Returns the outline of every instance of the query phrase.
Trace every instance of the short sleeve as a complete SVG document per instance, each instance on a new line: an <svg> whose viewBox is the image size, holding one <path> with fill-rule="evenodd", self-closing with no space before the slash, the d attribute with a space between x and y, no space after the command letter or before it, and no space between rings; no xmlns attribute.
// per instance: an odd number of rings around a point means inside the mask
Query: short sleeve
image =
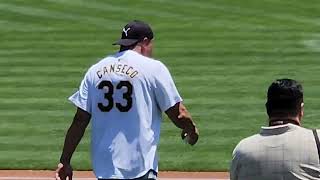
<svg viewBox="0 0 320 180"><path fill-rule="evenodd" d="M88 72L87 72L84 78L81 83L79 88L77 92L70 96L69 99L74 105L91 114L91 106L89 94L89 86L90 84Z"/></svg>
<svg viewBox="0 0 320 180"><path fill-rule="evenodd" d="M238 178L238 173L240 172L238 172L240 165L240 158L241 156L239 148L240 148L240 142L233 151L232 155L232 159L230 169L230 180L237 180Z"/></svg>
<svg viewBox="0 0 320 180"><path fill-rule="evenodd" d="M161 63L160 62L160 66L155 76L155 94L157 103L161 111L165 111L176 104L177 103L182 101L182 99L180 96L169 71L165 65Z"/></svg>

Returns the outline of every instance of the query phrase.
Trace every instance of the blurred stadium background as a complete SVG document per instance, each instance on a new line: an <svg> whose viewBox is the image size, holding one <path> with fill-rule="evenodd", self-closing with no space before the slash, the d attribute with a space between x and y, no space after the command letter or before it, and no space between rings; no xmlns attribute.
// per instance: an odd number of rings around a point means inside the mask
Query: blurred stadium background
<svg viewBox="0 0 320 180"><path fill-rule="evenodd" d="M122 26L132 19L139 19L150 23L155 32L155 45L154 56L162 61L168 66L185 101L199 127L200 133L200 141L194 148L182 143L179 135L180 131L167 119L163 122L161 142L159 149L161 170L201 171L217 171L228 170L232 150L239 140L259 131L259 127L265 124L267 119L264 108L266 89L274 79L287 77L296 79L303 83L305 90L305 113L304 126L311 128L320 128L319 110L320 100L320 45L319 20L320 4L318 0L303 1L299 0L284 1L274 0L145 0L105 0L0 0L0 169L53 169L56 165L60 155L65 133L72 119L75 108L67 101L67 97L75 92L87 68L101 58L118 50L110 44L119 37ZM89 146L89 130L73 158L74 169L90 169Z"/></svg>

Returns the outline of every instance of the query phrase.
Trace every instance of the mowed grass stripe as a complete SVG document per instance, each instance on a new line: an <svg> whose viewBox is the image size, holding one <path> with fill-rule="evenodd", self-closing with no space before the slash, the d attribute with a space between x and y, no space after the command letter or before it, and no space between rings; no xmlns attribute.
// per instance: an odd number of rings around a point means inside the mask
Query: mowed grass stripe
<svg viewBox="0 0 320 180"><path fill-rule="evenodd" d="M41 135L45 135L48 133L53 133L58 135L60 134L64 135L65 133L65 131L60 129L56 129L50 128L48 125L46 128L46 125L41 128L29 128L24 125L20 125L20 126L16 124L15 125L12 124L10 125L15 128L10 129L6 129L0 132L1 137L2 136L5 135L9 133L13 133L13 132L18 134L27 136L28 135L34 135L36 134ZM69 127L63 127L66 129ZM52 123L54 123L53 121ZM58 123L57 125L59 125ZM3 128L5 128L4 126Z"/></svg>
<svg viewBox="0 0 320 180"><path fill-rule="evenodd" d="M112 15L107 17L109 21L110 17L112 19L120 20L125 19L120 12L127 12L129 9L120 4L112 2L105 3L101 2L95 2L79 1L72 0L68 1L62 0L47 0L45 1L58 4L62 4L65 6L67 3L71 7L75 9L79 9L83 10L84 14L89 12L88 11L88 10L92 12L93 10L98 16L107 12ZM159 19L163 19L171 21L173 21L173 19L182 21L184 20L188 21L193 20L199 20L199 18L193 17L188 17L187 19L185 15L178 14L176 11L164 11L162 7L162 3L158 2L151 4L149 4L153 6L147 9L146 9L140 6L139 8L139 2L135 2L136 8L130 10L132 16L141 16L145 17L149 15L150 16L154 16L156 12ZM140 10L143 9L143 11Z"/></svg>
<svg viewBox="0 0 320 180"><path fill-rule="evenodd" d="M203 42L205 44L209 42L213 38L212 40L216 39L233 40L266 40L267 43L271 37L277 38L288 39L288 37L296 37L305 33L309 35L308 33L318 33L312 26L305 26L307 27L299 26L291 29L281 28L267 29L269 28L262 29L254 27L256 26L247 27L244 29L239 29L236 31L227 27L220 26L213 28L209 26L205 26L200 29L186 33L181 33L181 31L187 28L192 28L195 26L191 24L182 24L181 26L167 27L167 30L175 30L174 32L166 31L161 31L154 34L164 36L156 41L163 42L163 38L166 39L166 37L174 38L175 34L184 37L196 38L200 36L205 37L205 35L211 38ZM11 37L14 41L13 37L29 38L30 42L37 40L37 38L43 39L52 37L59 38L59 36L69 38L65 36L70 36L71 38L94 37L100 39L99 35L103 35L115 38L117 38L113 36L117 35L118 36L121 31L121 28L114 31L107 31L102 28L96 29L94 28L82 27L79 29L55 29L50 32L37 32L37 34L31 34L28 32L16 32L3 34L4 38L7 37ZM181 43L189 39L180 39ZM273 37L277 34L272 33L279 33L279 36ZM158 28L165 28L165 26L161 26ZM168 45L176 41L169 42ZM107 34L110 32L115 34ZM6 20L10 22L10 19ZM200 25L199 23L194 25ZM47 27L51 27L48 24Z"/></svg>
<svg viewBox="0 0 320 180"><path fill-rule="evenodd" d="M37 13L29 13L22 14L24 13L18 13L14 10L7 10L6 7L2 7L2 2L0 8L3 13L2 19L4 19L10 21L14 25L18 23L19 24L23 23L24 24L28 24L27 26L23 26L17 27L17 25L13 27L16 27L16 29L13 29L12 26L7 26L7 27L0 28L0 32L3 32L3 37L5 41L5 37L11 34L16 36L20 36L21 34L25 33L31 36L39 36L39 34L37 33L51 34L56 31L59 30L66 30L69 26L70 28L70 21L67 21L63 19L55 19L47 20L49 19L45 16L38 15ZM79 28L82 27L78 25L74 23L73 23L73 28ZM36 26L40 26L39 29L33 27L38 27ZM33 28L27 28L25 27L30 27L31 25ZM7 30L11 27L11 31ZM24 36L25 39L29 36ZM61 27L66 27L62 29L61 28ZM9 6L11 6L10 3Z"/></svg>
<svg viewBox="0 0 320 180"><path fill-rule="evenodd" d="M195 70L194 67L188 66L182 67L182 69L176 70L172 69L177 76L175 79L177 83L197 82L195 81L203 82L208 81L208 82L214 78L217 80L226 80L235 78L238 75L246 75L248 72L248 76L239 77L238 82L246 81L252 78L254 78L255 74L249 75L253 72L258 72L262 70L267 72L272 70L275 72L281 72L282 67L272 68L272 66L248 66L247 68L244 66L238 66L230 67L231 74L228 72L221 70L218 68L202 65L204 66L199 66ZM84 75L86 69L78 70L71 68L65 71L59 71L58 67L56 67L51 69L53 72L50 73L50 68L46 69L39 68L33 70L34 74L25 77L22 71L19 76L0 77L0 82L10 84L28 82L25 86L29 86L35 84L61 83L67 83L74 84L79 83ZM307 65L299 65L295 66L293 63L287 70L294 73L296 68L301 67L299 68L306 69L301 71L307 73L312 76L312 71L318 71L320 67ZM66 74L70 73L67 79L63 76L58 75L53 77L54 72L58 73ZM206 73L211 76L202 76L198 74L199 72ZM18 69L13 69L9 71L14 74L16 70L19 75ZM191 76L182 76L186 71ZM314 78L313 82L318 82L318 80ZM227 73L231 76L223 76ZM28 73L28 68L24 70ZM218 83L217 81L213 83ZM33 72L31 70L29 72Z"/></svg>
<svg viewBox="0 0 320 180"><path fill-rule="evenodd" d="M155 40L155 42L160 45L160 47L165 45L169 47L180 45L184 45L187 47L192 47L193 43L185 43L187 42L196 39L210 38L203 43L199 44L199 47L208 46L212 46L219 48L220 42L229 45L232 43L239 43L243 42L245 44L257 43L262 44L270 44L275 40L280 41L277 43L286 45L290 43L290 41L298 40L305 37L300 32L296 31L288 33L288 30L282 30L272 31L267 33L263 31L253 31L249 30L235 33L232 31L228 31L221 33L219 31L206 27L201 30L194 31L187 34L177 33L185 28L178 29L176 33L164 33L156 34L157 38L159 36L165 40L170 39L170 43L165 43L166 41ZM45 45L47 41L49 45L61 45L62 43L71 44L85 43L83 41L88 41L89 45L93 45L97 43L105 43L105 45L110 45L107 40L113 40L117 38L113 36L118 35L118 31L109 33L107 32L94 32L91 30L82 30L85 32L77 31L66 31L62 32L58 31L49 34L45 32L35 34L25 33L8 33L4 34L3 39L8 45L19 45L19 43L26 43L30 45ZM313 32L317 33L313 28L309 30L304 30L306 35ZM208 34L204 33L209 31L213 33ZM308 36L305 38L313 38ZM1 46L5 47L5 43Z"/></svg>
<svg viewBox="0 0 320 180"><path fill-rule="evenodd" d="M30 15L34 16L45 17L51 19L56 19L65 21L67 20L71 22L76 23L80 21L82 22L86 22L87 24L94 25L98 27L102 27L106 29L113 29L118 28L118 27L111 23L106 24L104 19L102 18L86 16L82 16L78 14L74 14L65 12L54 11L47 9L28 6L17 5L11 4L1 3L0 5L0 9L6 11L10 11L18 14L25 15Z"/></svg>
<svg viewBox="0 0 320 180"><path fill-rule="evenodd" d="M73 107L71 104L70 107L68 109L58 110L59 109L53 110L41 110L35 109L32 111L24 111L22 112L18 110L12 110L14 109L8 110L0 110L1 116L22 116L37 115L41 116L45 115L50 116L69 116L70 114L72 115L75 111L76 110L72 109Z"/></svg>
<svg viewBox="0 0 320 180"><path fill-rule="evenodd" d="M48 73L48 75L62 73L82 73L84 69L79 69L79 67L73 66L45 66L45 63L43 59L42 61L43 63L41 66L41 64L37 67L36 67L33 65L28 66L26 65L19 66L19 64L15 64L17 65L13 67L11 65L10 71L13 73L21 74L26 73L33 73L33 76L38 77L39 77L38 74L43 74ZM8 68L9 67L4 66L0 67L0 69L4 70ZM88 66L87 70L89 68ZM55 64L58 65L60 64ZM63 69L64 71L61 70ZM8 61L10 61L9 59Z"/></svg>
<svg viewBox="0 0 320 180"><path fill-rule="evenodd" d="M2 136L0 137L1 143L4 146L8 146L7 150L8 149L14 149L14 144L16 144L21 147L22 146L35 147L39 147L45 149L47 148L44 146L50 146L50 148L53 148L53 145L55 149L60 148L55 144L62 143L58 141L64 141L64 138L60 136L56 136L61 133L65 134L67 132L55 131L51 131L47 136L51 138L50 141L42 141L44 140L35 134L29 133L23 135L22 133L18 134L15 134L15 136ZM37 144L35 144L31 141L27 142L28 143L25 142L23 137L24 137L31 140L31 139L37 142ZM83 144L89 144L90 142L90 140L86 138L80 143ZM1 150L5 150L5 148L1 148Z"/></svg>
<svg viewBox="0 0 320 180"><path fill-rule="evenodd" d="M43 28L48 28L53 26L50 25L49 27L48 22L48 18L40 16L36 14L31 13L27 14L18 13L14 10L7 10L7 5L11 6L10 4L4 5L1 2L0 6L2 18L4 20L10 21L10 25L5 27L0 27L0 32L7 29L11 27L12 31L5 31L6 35L9 33L19 35L19 33L26 31L25 33L27 33L31 35L31 32L38 31L44 31L40 29L39 30L35 30L34 28L29 29L28 27L32 26L30 25L35 25L32 27L37 27L39 26ZM19 27L16 26L17 23L22 24L29 24L24 28L22 25ZM57 21L52 24L59 22L61 25L61 21L58 20L60 19L55 19ZM12 29L13 27L17 27L17 29ZM48 33L47 29L44 33ZM51 23L54 20L50 20Z"/></svg>
<svg viewBox="0 0 320 180"><path fill-rule="evenodd" d="M32 97L36 95L39 97L53 98L55 97L42 96L43 93L43 95L54 94L62 94L62 95L66 94L70 94L70 92L74 91L78 88L77 87L69 88L49 87L43 87L39 88L29 87L23 87L23 93L21 93L21 89L16 87L0 87L0 94L5 94L9 96L0 96L1 97L5 97L9 98L11 97L15 98L28 97ZM79 83L80 85L80 80Z"/></svg>
<svg viewBox="0 0 320 180"><path fill-rule="evenodd" d="M58 49L60 50L64 48L75 51L84 47L91 48L102 48L107 45L111 44L98 40L94 37L87 35L81 38L77 37L76 39L71 37L66 34L57 34L47 39L40 39L36 41L31 39L29 36L26 40L24 36L17 40L9 40L5 43L0 45L2 51L9 50L13 51L18 50L30 51L33 47L46 53L46 51L54 51ZM205 43L199 45L199 48L204 51L208 51L209 49L214 47L215 51L224 50L224 47L228 46L241 47L240 50L244 49L245 47L249 47L252 51L260 48L265 46L272 47L274 46L274 40L278 40L281 39L278 44L283 47L294 46L293 48L300 48L305 45L301 42L297 41L298 39L302 41L302 37L296 36L290 37L277 33L279 37L275 36L263 36L255 35L250 39L242 39L238 38L244 36L240 34L237 39L233 39L227 36L212 36L213 41L208 41ZM157 43L155 40L155 44L160 45L159 49L164 50L178 50L182 48L182 47L192 49L194 44L190 43L186 43L186 41L177 40L173 40L172 43L166 45ZM263 38L267 39L263 42L261 41L262 37ZM27 47L23 42L28 43ZM105 39L113 39L107 37ZM205 37L197 37L201 39ZM72 32L68 33L72 35Z"/></svg>
<svg viewBox="0 0 320 180"><path fill-rule="evenodd" d="M50 27L46 27L38 24L31 24L28 22L16 22L11 21L8 19L1 19L0 22L0 32L3 31L11 32L13 31L25 29L29 29L30 31L39 30L48 31L54 29ZM0 44L0 46L2 45L4 44Z"/></svg>
<svg viewBox="0 0 320 180"><path fill-rule="evenodd" d="M271 0L261 0L264 1L264 7L277 12L286 12L289 14L291 14L297 16L307 17L308 18L314 16L314 14L317 10L317 7L316 7L311 4L316 4L319 2L315 0L308 1L308 3L306 3L299 1L294 1L296 2L290 1L291 2L281 1L282 2ZM252 5L249 7L259 7L260 5L258 1L258 3L255 1L251 1L250 5ZM225 3L227 1L220 1ZM227 2L231 2L233 1L229 1ZM238 2L233 2L236 3Z"/></svg>
<svg viewBox="0 0 320 180"><path fill-rule="evenodd" d="M264 20L269 20L268 22L276 23L280 21L283 21L287 23L291 23L295 22L300 24L299 25L303 24L314 25L320 25L320 24L316 19L312 20L309 18L298 17L293 14L285 13L287 11L275 12L269 12L265 10L266 6L264 4L263 9L260 2L258 5L260 6L255 7L247 8L243 6L240 2L235 2L238 4L229 4L235 1L222 1L219 3L214 4L205 2L200 3L193 1L189 1L187 2L180 0L177 1L168 1L169 4L179 5L182 7L186 7L201 8L203 11L204 9L211 10L220 11L225 13L226 14L235 14L240 17L246 17L246 19L250 19L251 18L258 23L263 21L259 20L257 21L257 17L262 18L264 18ZM229 3L223 7L222 3ZM251 5L253 1L247 3ZM270 10L274 9L273 6Z"/></svg>
<svg viewBox="0 0 320 180"><path fill-rule="evenodd" d="M206 64L210 67L206 70L212 73L226 72L225 65L237 67L242 66L255 67L259 69L258 67L271 66L271 67L277 64L287 64L299 66L310 67L315 68L313 64L316 64L318 61L318 53L308 53L308 59L303 56L297 56L286 54L285 56L277 57L268 56L266 57L258 55L257 56L253 56L249 54L243 54L240 61L238 54L225 54L222 58L213 53L211 57L192 57L188 56L184 57L184 55L179 53L176 54L175 57L165 56L162 52L161 54L162 58L158 58L166 64L170 66L169 69L176 70L171 72L171 73L175 74L177 69L183 69L180 67L196 66ZM100 55L95 57L72 57L68 58L62 57L48 57L44 58L38 57L18 57L10 58L0 57L0 68L4 66L8 66L14 68L20 68L24 67L29 68L34 67L34 69L44 68L42 69L62 67L61 72L71 73L75 72L75 67L78 67L79 71L80 72L89 68L90 65L98 61L103 58L105 54ZM269 74L274 72L271 71L260 72ZM7 68L3 68L3 70L11 70ZM254 71L254 68L250 69ZM201 76L200 72L198 76ZM70 66L72 68L69 70ZM263 61L263 65L261 64Z"/></svg>
<svg viewBox="0 0 320 180"><path fill-rule="evenodd" d="M211 52L209 50L212 48L203 48L197 51L192 48L188 48L189 52L187 53L197 53L200 57L204 57L208 55L215 55L213 54L221 55L225 54L242 55L258 55L258 53L262 54L271 55L286 55L284 54L293 55L302 55L311 54L319 55L320 52L314 52L309 50L303 49L301 47L294 47L279 49L271 49L267 51L262 48L269 45L265 45L261 44L259 45L252 45L250 46L246 45L247 49L239 49L234 51L221 48L217 48ZM4 57L9 57L13 55L17 55L18 56L23 57L23 55L27 55L27 57L34 56L42 55L46 54L50 57L51 56L55 57L56 56L62 56L66 55L67 56L76 57L87 56L95 54L102 54L103 50L101 46L97 46L100 48L94 50L90 52L80 52L84 51L86 46L82 47L78 47L68 48L62 50L61 47L56 46L54 47L42 47L35 50L32 48L10 49L10 51L7 49L0 50L0 55ZM185 53L181 47L175 48L162 48L166 55L170 53L180 54L180 58ZM233 44L229 45L224 43L222 45L234 47L235 48L240 46L243 44ZM273 47L270 43L269 47Z"/></svg>
<svg viewBox="0 0 320 180"><path fill-rule="evenodd" d="M18 63L17 66L10 68L5 66L0 68L0 69L5 70L9 68L9 72L20 74L27 73L34 73L29 77L36 78L44 78L38 75L41 74L45 74L49 75L61 73L66 74L72 74L77 73L78 75L83 74L90 67L84 67L80 68L75 65L62 66L56 65L58 66L45 66L45 64L41 65L42 66L34 67L33 65L27 66L25 65L20 67ZM197 69L191 66L196 64L196 59L195 62L191 62L185 61L185 65L181 65L178 69L171 67L169 68L175 73L186 72L190 73L195 72L205 72L212 75L213 74L217 75L217 78L224 78L222 76L219 76L219 72L225 72L224 65L216 65L209 62L202 61L198 63ZM242 72L251 72L255 70L263 68L267 74L269 70L280 71L283 67L274 67L274 64L266 65L257 64L247 65L238 65L240 64L233 65L232 62L224 62L230 65L230 72L231 70L230 78ZM311 71L309 70L315 71L320 69L320 67L316 67L309 64L296 64L297 61L292 61L287 63L291 66L287 70L293 70L297 67L301 67L301 71ZM209 78L203 75L198 73L199 74L194 74L190 77L177 77L181 80L190 80L205 79ZM242 79L246 79L249 77L238 77ZM169 64L175 60L168 60ZM70 76L73 78L80 78L76 77ZM225 79L229 77L224 76ZM214 59L210 60L214 62ZM12 81L9 78L8 81ZM248 74L249 76L252 74ZM5 80L5 78L1 80ZM60 80L59 78L56 80Z"/></svg>
<svg viewBox="0 0 320 180"><path fill-rule="evenodd" d="M111 43L106 41L101 41L106 37L111 37L116 39L116 37L113 37L112 34L117 34L118 36L119 30L115 31L101 31L101 29L95 31L94 29L79 29L75 28L77 29L66 30L62 31L58 29L53 30L50 32L39 32L31 34L29 33L31 32L17 32L13 31L12 33L7 33L3 34L3 40L6 40L8 43L13 42L11 43L20 42L26 40L30 41L30 43L34 42L45 41L51 41L55 40L58 42L61 40L82 40L86 39L88 40L92 39L95 40L99 40L99 42L103 42L108 43L111 45ZM29 42L24 42L27 43ZM73 42L68 42L71 43Z"/></svg>
<svg viewBox="0 0 320 180"><path fill-rule="evenodd" d="M58 104L63 105L67 102L65 99L55 98L42 98L34 96L35 97L29 98L22 98L24 99L19 98L13 99L15 98L0 98L1 102L2 105L6 106L10 106L10 105L19 107L20 106L28 105L31 107L41 104L41 106L49 106L54 104ZM211 105L222 105L229 104L229 101L233 99L231 98L226 98L222 99L216 98L195 98L191 99L184 99L184 100L187 104L194 105L210 104ZM246 105L257 105L263 102L259 101L256 101L255 97L250 100L250 98L248 97L238 97L239 102L234 102L230 107L239 105L243 105L243 102L246 101Z"/></svg>
<svg viewBox="0 0 320 180"><path fill-rule="evenodd" d="M211 10L210 14L208 11L203 11L203 7L199 7L192 5L187 6L188 2L180 2L178 3L170 1L160 1L163 7L170 7L164 10L168 10L177 11L183 14L187 17L197 17L201 20L196 21L200 23L197 25L200 26L202 30L203 29L210 27L210 28L214 27L218 27L222 26L232 28L241 29L245 28L245 29L251 26L256 26L256 28L261 28L265 26L263 25L255 25L254 23L248 22L244 22L235 24L234 21L235 18L240 17L236 14L230 13L225 13L214 10ZM206 7L206 8L211 7L209 8L216 6L212 4L211 4ZM223 13L224 18L223 19L219 18ZM155 3L160 2L158 1L153 1L153 3ZM207 33L208 32L209 32L213 29L208 29ZM176 7L182 7L180 8L174 8ZM199 10L195 11L195 8ZM189 24L190 25L190 23L186 23L187 25ZM197 22L195 21L194 21L195 24ZM178 26L176 27L180 27L182 26ZM170 6L167 5L170 4Z"/></svg>
<svg viewBox="0 0 320 180"><path fill-rule="evenodd" d="M49 150L45 151L25 151L26 156L20 157L19 156L19 153L21 153L21 149L19 150L11 151L0 151L0 153L4 154L8 154L7 155L4 159L7 163L1 163L0 166L1 169L33 169L44 170L44 169L39 167L46 167L51 166L52 161L53 162L57 160L56 159L60 157L60 153L55 152L48 154ZM79 166L83 169L89 170L88 166L91 166L90 161L86 160L88 161L82 162L82 158L88 159L90 158L88 152L87 154L87 149L84 151L77 151L72 162L75 164L79 164ZM15 161L12 161L9 157L19 157L19 158L19 162ZM29 160L32 159L32 161Z"/></svg>
<svg viewBox="0 0 320 180"><path fill-rule="evenodd" d="M46 41L42 40L38 41L28 41L28 45L27 48L25 44L19 44L24 41L26 40L15 41L15 42L10 41L10 42L3 44L0 45L1 48L5 50L12 50L13 48L18 49L18 48L25 49L37 47L41 50L57 49L66 48L74 50L81 48L81 50L84 46L88 48L97 48L101 47L106 44L105 43L92 39L86 38L88 39L74 39L74 41L66 40L65 39L61 40L52 39L51 41Z"/></svg>
<svg viewBox="0 0 320 180"><path fill-rule="evenodd" d="M20 44L17 42L9 42L0 46L2 49L1 54L8 54L7 50L14 51L9 54L16 53L23 53L34 50L34 48L44 53L50 52L52 51L57 52L57 50L61 51L61 48L65 48L68 49L61 52L82 50L83 48L101 49L107 44L93 39L85 38L87 39L74 39L73 43L67 43L67 40L62 40L53 39L46 41L42 40L37 42L28 42L28 46ZM230 40L226 41L220 38L207 44L203 44L198 47L203 51L207 51L210 49L215 48L215 51L223 51L225 46L238 47L242 47L238 50L243 50L245 47L250 49L251 51L260 50L264 47L273 47L275 42L271 39L265 42L261 42L261 40L242 40L244 41L236 40ZM303 44L296 41L302 38L299 38L296 37L291 39L283 39L280 43L279 41L279 46L287 47L290 46L296 46L294 47L287 48L292 51L300 51ZM161 46L158 48L162 50L174 51L178 51L183 47L187 49L193 49L191 42L184 46L185 42L173 42L167 46ZM219 41L219 45L215 44ZM23 43L23 40L19 41Z"/></svg>
<svg viewBox="0 0 320 180"><path fill-rule="evenodd" d="M37 110L42 113L36 114L37 113L28 114L28 111L32 111L30 110L25 110L27 111L22 110L18 110L18 109L14 111L10 110L11 112L6 114L2 114L0 118L4 121L7 121L8 125L10 123L24 123L28 122L38 123L38 125L43 123L47 125L49 125L44 122L50 122L52 121L58 124L56 125L59 126L64 125L65 127L69 126L66 123L71 121L73 118L74 112L76 112L76 107L74 106L71 103L65 107L57 106L57 108L53 110L47 109L41 110ZM54 114L56 113L54 112L60 112L58 113ZM5 110L7 109L3 109L3 111ZM7 126L6 124L3 125ZM9 133L7 136L10 135Z"/></svg>

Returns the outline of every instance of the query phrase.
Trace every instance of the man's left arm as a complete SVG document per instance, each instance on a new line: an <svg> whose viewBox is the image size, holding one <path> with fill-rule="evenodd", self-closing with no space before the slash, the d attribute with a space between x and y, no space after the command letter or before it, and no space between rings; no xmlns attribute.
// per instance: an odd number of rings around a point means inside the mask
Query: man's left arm
<svg viewBox="0 0 320 180"><path fill-rule="evenodd" d="M179 102L167 110L165 112L169 118L178 128L182 129L181 136L182 140L183 139L187 138L187 142L191 145L194 145L198 141L199 133L194 122L193 121L191 116L187 109L183 104L182 102Z"/></svg>

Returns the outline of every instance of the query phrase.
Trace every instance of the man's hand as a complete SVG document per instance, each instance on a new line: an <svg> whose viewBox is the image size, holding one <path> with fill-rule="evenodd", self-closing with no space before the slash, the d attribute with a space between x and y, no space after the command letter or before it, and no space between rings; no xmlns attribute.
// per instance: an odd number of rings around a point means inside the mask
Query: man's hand
<svg viewBox="0 0 320 180"><path fill-rule="evenodd" d="M56 168L55 179L58 180L72 180L73 172L73 170L70 164L65 164L65 165L61 163L59 163L58 166L57 170Z"/></svg>
<svg viewBox="0 0 320 180"><path fill-rule="evenodd" d="M177 103L166 111L165 111L168 116L171 120L177 127L182 129L181 138L191 145L193 145L197 143L199 137L199 133L197 128L196 127L195 123L194 123L190 114L187 110L185 106L180 102L178 103Z"/></svg>
<svg viewBox="0 0 320 180"><path fill-rule="evenodd" d="M192 129L183 129L181 134L181 138L184 140L186 140L187 143L191 145L193 145L197 143L199 135L198 129L195 127ZM186 137L188 139L185 139Z"/></svg>

